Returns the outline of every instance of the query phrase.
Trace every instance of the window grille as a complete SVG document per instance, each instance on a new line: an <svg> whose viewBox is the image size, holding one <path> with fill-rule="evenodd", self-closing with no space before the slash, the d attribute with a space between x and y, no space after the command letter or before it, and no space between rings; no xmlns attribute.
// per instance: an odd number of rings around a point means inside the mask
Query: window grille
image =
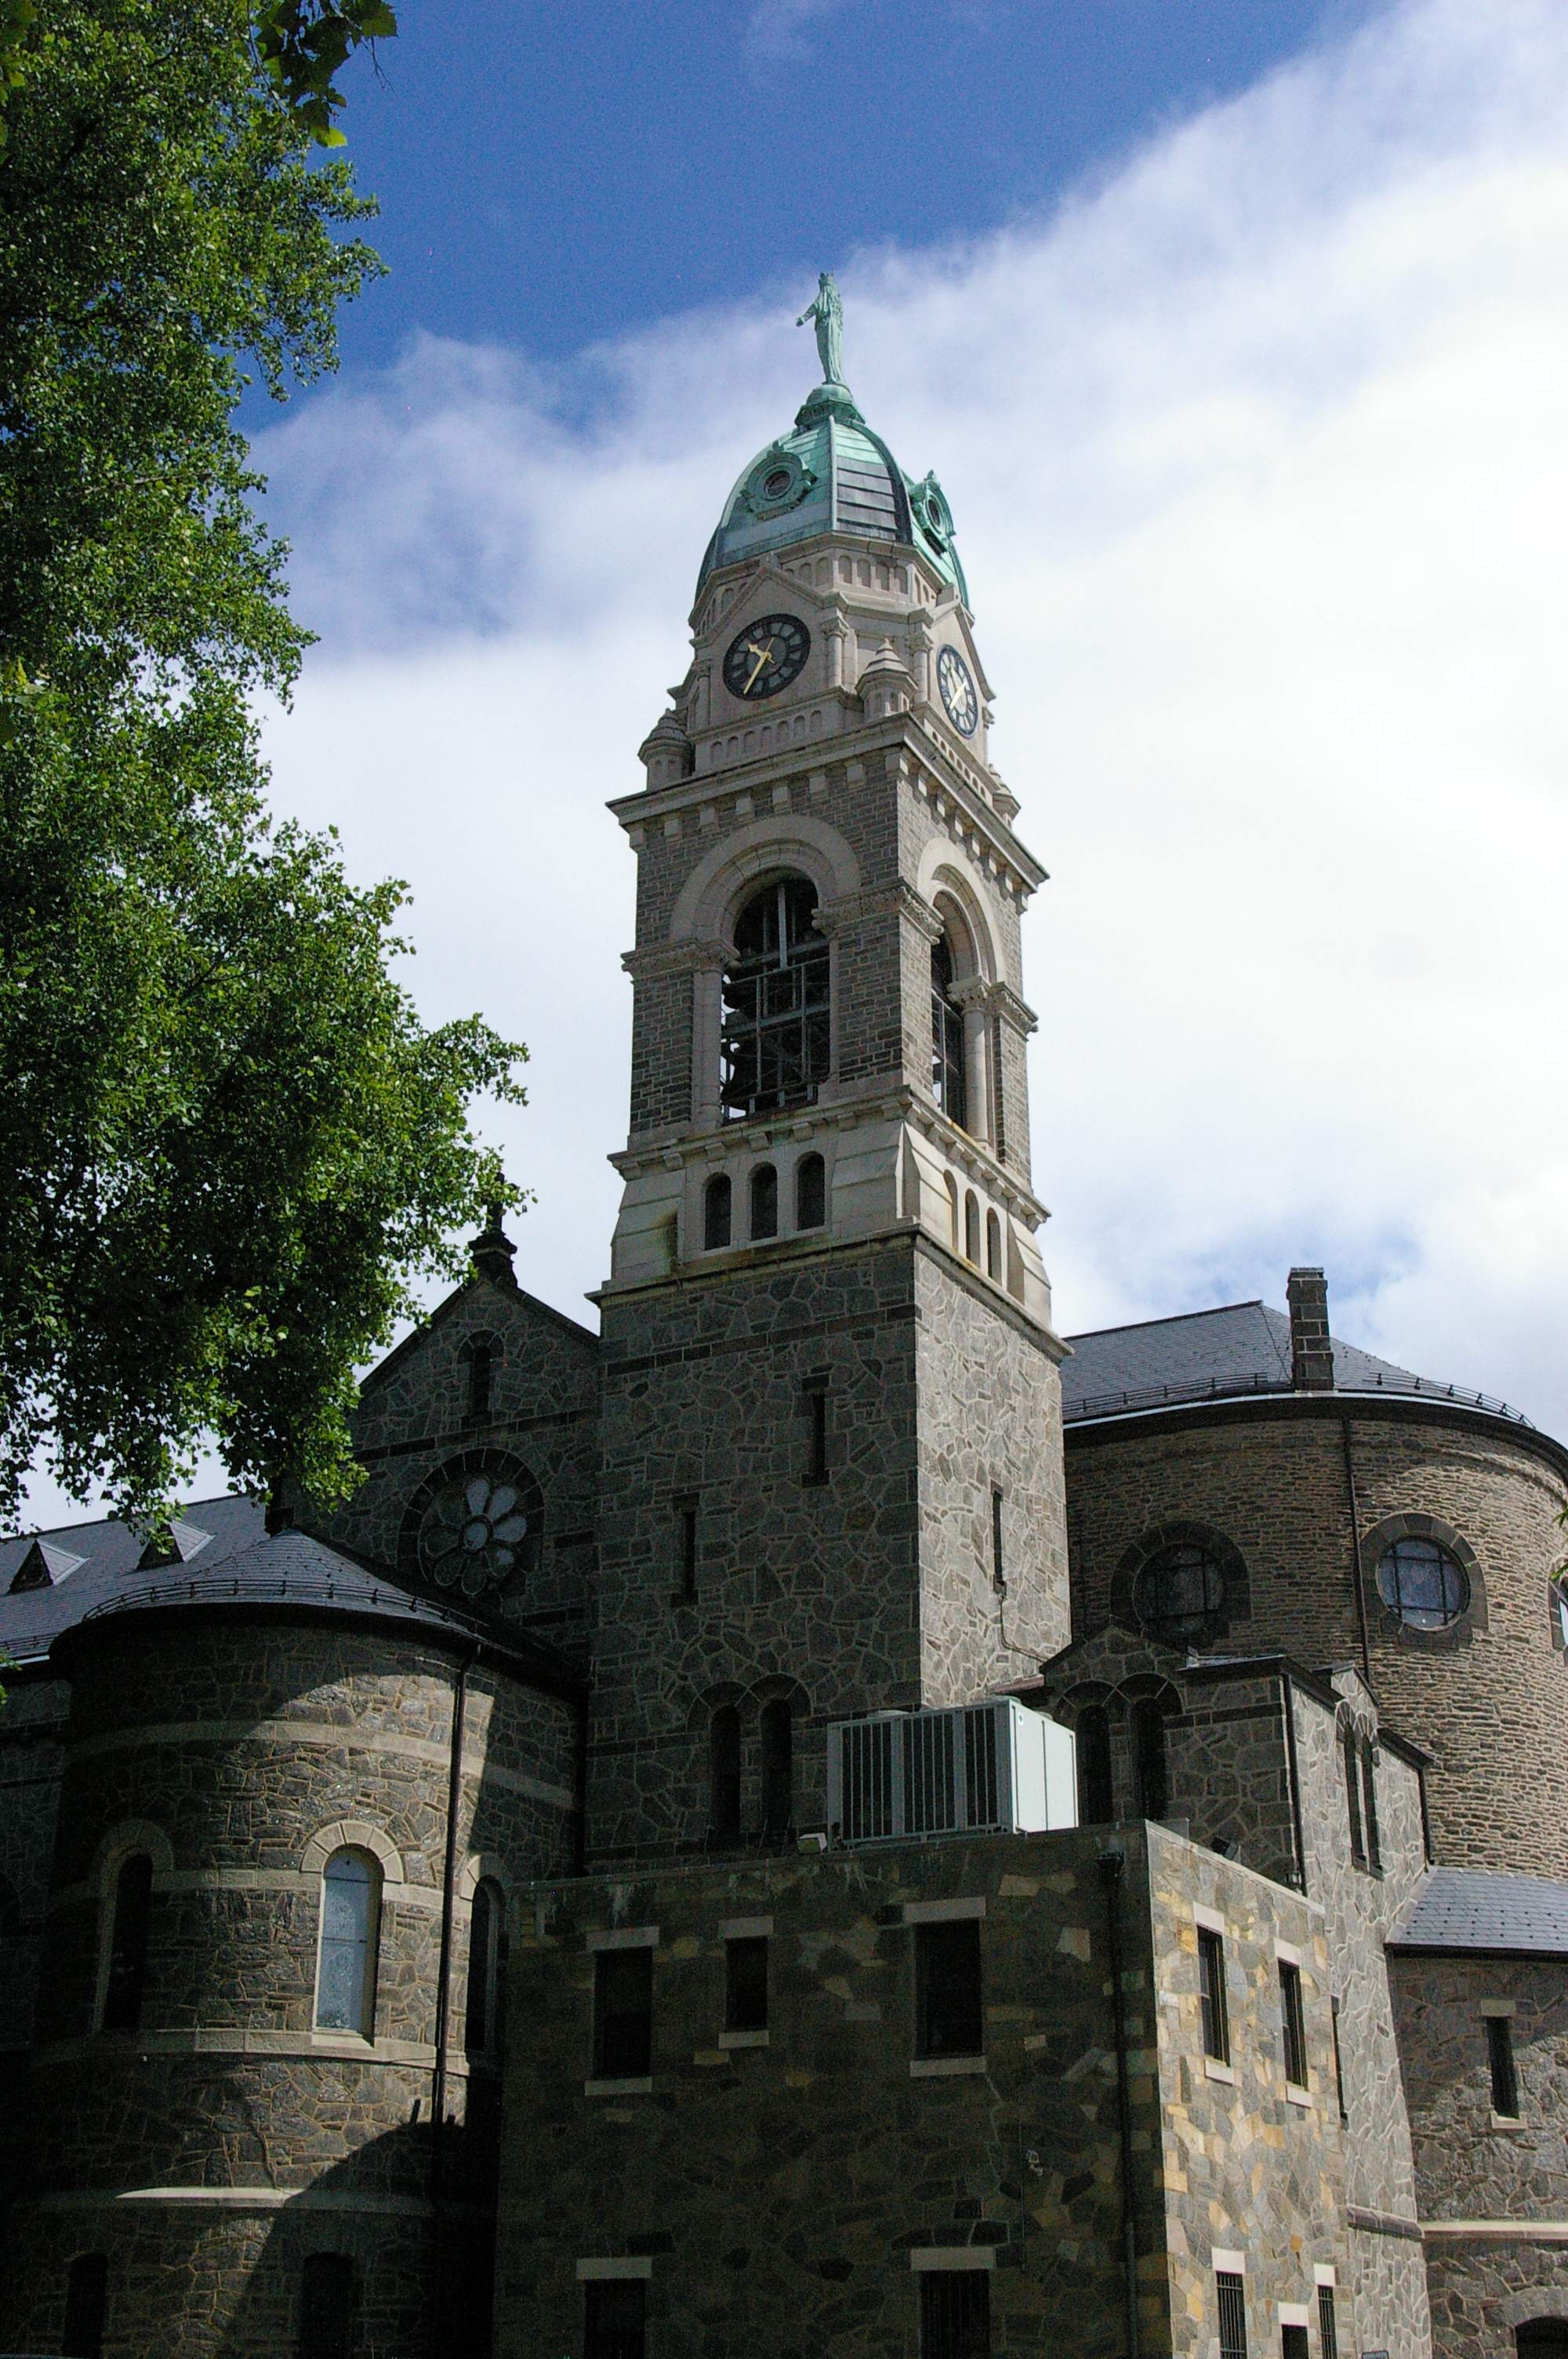
<svg viewBox="0 0 1568 2359"><path fill-rule="evenodd" d="M800 1231L824 1226L826 1222L826 1179L825 1161L821 1155L813 1153L802 1158L795 1169L795 1225Z"/></svg>
<svg viewBox="0 0 1568 2359"><path fill-rule="evenodd" d="M1318 2288L1318 2308L1321 2359L1337 2359L1337 2342L1335 2288L1325 2284Z"/></svg>
<svg viewBox="0 0 1568 2359"><path fill-rule="evenodd" d="M101 2254L81 2254L72 2258L67 2272L66 2304L61 2350L66 2359L101 2359L106 2307L107 2257Z"/></svg>
<svg viewBox="0 0 1568 2359"><path fill-rule="evenodd" d="M373 2037L374 2021L380 1865L362 1852L345 1848L332 1855L323 1870L315 2020L317 2027Z"/></svg>
<svg viewBox="0 0 1568 2359"><path fill-rule="evenodd" d="M726 1942L726 2030L749 2031L766 2028L768 2020L768 1942L766 1937L749 1937Z"/></svg>
<svg viewBox="0 0 1568 2359"><path fill-rule="evenodd" d="M1224 1575L1216 1555L1201 1543L1176 1542L1161 1549L1140 1571L1135 1586L1135 1604L1141 1623L1158 1636L1173 1644L1201 1640L1224 1604Z"/></svg>
<svg viewBox="0 0 1568 2359"><path fill-rule="evenodd" d="M302 2277L298 2359L351 2359L356 2291L353 2262L346 2255L315 2254L305 2258Z"/></svg>
<svg viewBox="0 0 1568 2359"><path fill-rule="evenodd" d="M1240 2275L1218 2270L1216 2275L1219 2332L1220 2359L1248 2359L1244 2281Z"/></svg>
<svg viewBox="0 0 1568 2359"><path fill-rule="evenodd" d="M1292 2085L1303 2088L1308 2083L1301 1970L1292 1964L1281 1961L1279 1966L1282 2038L1286 2081Z"/></svg>
<svg viewBox="0 0 1568 2359"><path fill-rule="evenodd" d="M1503 2017L1489 2016L1485 2018L1487 2039L1493 2110L1498 2116L1517 2119L1519 2112L1519 2092L1510 2019Z"/></svg>
<svg viewBox="0 0 1568 2359"><path fill-rule="evenodd" d="M1230 2055L1223 1939L1218 1933L1200 1927L1197 1937L1204 2049L1206 2056L1228 2065Z"/></svg>
<svg viewBox="0 0 1568 2359"><path fill-rule="evenodd" d="M585 2287L585 2359L645 2359L646 2313L646 2283L637 2279L616 2280L589 2281Z"/></svg>
<svg viewBox="0 0 1568 2359"><path fill-rule="evenodd" d="M894 1723L889 1720L846 1723L839 1733L842 1794L840 1827L844 1839L850 1842L885 1838L894 1833Z"/></svg>
<svg viewBox="0 0 1568 2359"><path fill-rule="evenodd" d="M1377 1585L1381 1599L1409 1628L1435 1631L1454 1624L1467 1609L1470 1600L1469 1578L1453 1554L1434 1539L1407 1536L1386 1549L1378 1566Z"/></svg>
<svg viewBox="0 0 1568 2359"><path fill-rule="evenodd" d="M720 1100L725 1120L748 1120L761 1113L813 1102L830 1070L829 946L812 922L818 903L815 886L797 877L766 887L745 907L736 927L736 958L723 974Z"/></svg>
<svg viewBox="0 0 1568 2359"><path fill-rule="evenodd" d="M981 2054L984 2049L979 1920L968 1919L916 1926L916 2053L924 2058Z"/></svg>
<svg viewBox="0 0 1568 2359"><path fill-rule="evenodd" d="M602 2079L635 2079L647 2077L651 2071L653 1951L646 1947L595 1952L595 2077Z"/></svg>
<svg viewBox="0 0 1568 2359"><path fill-rule="evenodd" d="M123 1863L116 1880L107 1976L102 2023L105 2030L134 2030L139 2027L150 1923L150 1905L153 1871L151 1858L138 1854Z"/></svg>
<svg viewBox="0 0 1568 2359"><path fill-rule="evenodd" d="M921 2359L988 2359L991 2348L989 2332L989 2272L979 2270L928 2271L921 2273Z"/></svg>
<svg viewBox="0 0 1568 2359"><path fill-rule="evenodd" d="M967 1098L963 1012L952 998L954 970L950 947L945 933L931 949L931 975L933 1038L933 1093L942 1109L958 1127L967 1127ZM978 1260L978 1252L969 1257Z"/></svg>

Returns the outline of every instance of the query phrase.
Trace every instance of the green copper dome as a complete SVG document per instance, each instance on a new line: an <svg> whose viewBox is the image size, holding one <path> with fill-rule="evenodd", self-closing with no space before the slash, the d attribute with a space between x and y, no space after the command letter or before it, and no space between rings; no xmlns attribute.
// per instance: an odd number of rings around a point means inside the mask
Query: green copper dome
<svg viewBox="0 0 1568 2359"><path fill-rule="evenodd" d="M914 547L968 605L967 585L955 548L950 511L933 474L917 484L905 476L885 443L868 428L845 385L825 382L816 387L796 416L793 430L760 452L738 479L705 554L697 582L697 595L712 571L831 531Z"/></svg>

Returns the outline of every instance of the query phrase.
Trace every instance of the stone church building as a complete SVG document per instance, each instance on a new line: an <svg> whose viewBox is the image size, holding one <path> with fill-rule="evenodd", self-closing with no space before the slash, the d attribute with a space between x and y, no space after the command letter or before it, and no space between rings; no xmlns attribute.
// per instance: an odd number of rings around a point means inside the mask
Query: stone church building
<svg viewBox="0 0 1568 2359"><path fill-rule="evenodd" d="M471 1277L365 1381L355 1434L365 1483L341 1514L294 1498L192 1503L163 1548L111 1520L0 1546L2 2193L0 2349L135 2359L979 2359L990 2353L1142 2359L1538 2359L1568 2347L1568 1595L1560 1582L1568 1451L1509 1407L1387 1364L1331 1334L1324 1273L1291 1271L1285 1299L1066 1338L1056 1330L1032 1167L1021 914L1044 875L989 751L992 696L941 486L905 473L833 374L734 485L700 564L687 673L641 750L647 783L611 807L638 869L630 1123L609 1275L580 1323L521 1291L498 1220L473 1242Z"/></svg>

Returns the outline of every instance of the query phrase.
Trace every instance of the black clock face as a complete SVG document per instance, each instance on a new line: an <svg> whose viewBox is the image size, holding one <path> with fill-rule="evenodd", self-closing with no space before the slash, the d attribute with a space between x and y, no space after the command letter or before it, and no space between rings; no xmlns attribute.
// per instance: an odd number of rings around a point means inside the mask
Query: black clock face
<svg viewBox="0 0 1568 2359"><path fill-rule="evenodd" d="M726 686L737 698L756 701L775 694L795 679L806 665L812 643L806 625L792 615L773 614L762 618L737 636L724 657L723 678Z"/></svg>
<svg viewBox="0 0 1568 2359"><path fill-rule="evenodd" d="M967 738L974 734L979 722L979 700L973 678L963 656L948 644L940 649L937 665L938 684L943 703L954 726Z"/></svg>

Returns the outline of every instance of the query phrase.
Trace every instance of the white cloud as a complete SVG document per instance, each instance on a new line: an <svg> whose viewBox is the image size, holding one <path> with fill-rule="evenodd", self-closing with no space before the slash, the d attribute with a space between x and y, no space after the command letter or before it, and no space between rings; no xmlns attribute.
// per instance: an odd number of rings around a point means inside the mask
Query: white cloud
<svg viewBox="0 0 1568 2359"><path fill-rule="evenodd" d="M1055 1212L1044 1239L1066 1330L1260 1292L1279 1302L1291 1260L1325 1261L1342 1332L1425 1371L1506 1396L1567 1432L1568 1105L1560 1046L1562 880L1568 872L1568 729L1561 687L1564 637L1568 11L1541 0L1412 5L1162 138L1053 218L958 250L877 253L845 269L848 372L865 411L914 473L935 465L952 499L1000 716L995 755L1024 804L1019 827L1053 872L1026 928L1026 985L1043 1020L1033 1053L1036 1183ZM814 355L788 324L814 282L808 268L729 312L670 321L546 383L511 357L421 344L393 376L329 394L263 451L297 542L302 607L324 636L293 717L271 733L279 803L341 825L357 867L412 877L418 993L432 1016L477 1005L533 1045L533 1108L506 1125L517 1173L540 1190L519 1235L522 1280L568 1310L604 1272L617 1186L601 1156L624 1135L633 864L601 803L642 783L634 748L686 662L684 619L702 549L731 479L804 395Z"/></svg>

